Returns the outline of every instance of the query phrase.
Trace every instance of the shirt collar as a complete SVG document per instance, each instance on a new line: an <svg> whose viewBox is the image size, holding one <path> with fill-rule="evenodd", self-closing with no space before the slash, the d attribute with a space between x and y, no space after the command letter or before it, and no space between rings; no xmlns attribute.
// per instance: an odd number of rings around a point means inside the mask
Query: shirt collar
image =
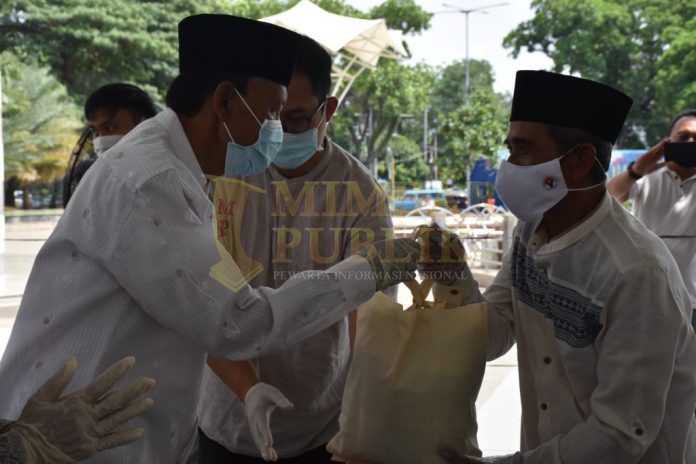
<svg viewBox="0 0 696 464"><path fill-rule="evenodd" d="M538 255L554 253L570 246L577 242L596 229L609 213L613 204L613 200L608 193L605 193L597 208L585 219L579 224L563 234L553 239L540 247L537 253Z"/></svg>
<svg viewBox="0 0 696 464"><path fill-rule="evenodd" d="M168 108L155 116L168 132L172 147L175 157L185 165L193 175L203 189L205 187L207 180L199 164L179 119L176 113L172 109Z"/></svg>
<svg viewBox="0 0 696 464"><path fill-rule="evenodd" d="M683 180L680 177L677 173L673 171L667 165L662 168L663 174L667 174L670 179L680 184L690 183L691 182L696 181L696 174L693 175Z"/></svg>

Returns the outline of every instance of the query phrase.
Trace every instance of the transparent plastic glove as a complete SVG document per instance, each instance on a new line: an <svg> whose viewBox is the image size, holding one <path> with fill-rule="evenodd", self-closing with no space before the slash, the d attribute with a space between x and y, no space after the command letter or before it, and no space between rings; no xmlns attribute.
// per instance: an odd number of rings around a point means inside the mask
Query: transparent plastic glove
<svg viewBox="0 0 696 464"><path fill-rule="evenodd" d="M438 453L444 462L451 464L523 464L523 458L520 452L510 455L486 457L478 457L467 455L459 455L455 449L446 444L440 444L437 448Z"/></svg>
<svg viewBox="0 0 696 464"><path fill-rule="evenodd" d="M421 252L421 245L415 240L408 238L402 238L400 239L390 239L374 242L371 246L361 249L359 254L367 259L370 264L373 271L376 284L376 290L379 291L400 283L415 279L416 263L420 256Z"/></svg>
<svg viewBox="0 0 696 464"><path fill-rule="evenodd" d="M428 244L423 250L424 257L418 264L418 272L424 278L431 279L440 284L456 287L462 297L461 304L467 304L484 301L477 282L474 278L466 261L466 253L463 245L457 234L441 229L438 225L419 226L418 233L422 241Z"/></svg>
<svg viewBox="0 0 696 464"><path fill-rule="evenodd" d="M418 264L418 270L422 277L431 279L439 283L448 285L459 279L461 273L466 267L466 254L462 243L457 234L440 228L437 224L419 226L416 230L415 236L423 243L423 258Z"/></svg>
<svg viewBox="0 0 696 464"><path fill-rule="evenodd" d="M24 464L28 462L24 444L21 436L15 431L6 431L0 433L0 463L15 464ZM5 421L0 419L0 430L4 429L6 425L11 425L11 421Z"/></svg>
<svg viewBox="0 0 696 464"><path fill-rule="evenodd" d="M293 404L278 390L273 386L260 382L249 389L245 397L245 407L252 436L256 445L265 461L276 461L278 458L277 454L273 448L273 439L270 427L270 415L278 408L288 410L293 409Z"/></svg>
<svg viewBox="0 0 696 464"><path fill-rule="evenodd" d="M36 462L54 464L84 460L104 450L130 443L144 436L144 428L117 430L124 423L153 406L153 399L139 399L143 394L153 389L155 385L154 379L140 378L122 388L114 389L115 385L126 375L135 362L133 357L124 358L99 375L90 385L68 396L61 397L63 391L70 382L77 367L77 360L70 356L56 374L43 385L37 391L28 401L18 420L9 427L22 435L29 453L33 455Z"/></svg>

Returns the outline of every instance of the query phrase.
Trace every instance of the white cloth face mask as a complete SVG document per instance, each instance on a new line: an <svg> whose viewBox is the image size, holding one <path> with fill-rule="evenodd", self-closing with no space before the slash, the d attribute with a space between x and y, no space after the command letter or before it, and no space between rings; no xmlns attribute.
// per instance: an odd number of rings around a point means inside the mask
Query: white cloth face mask
<svg viewBox="0 0 696 464"><path fill-rule="evenodd" d="M546 212L559 202L571 191L581 191L593 189L604 185L605 181L583 188L569 189L563 175L560 161L578 147L576 146L561 156L546 162L528 166L517 165L505 160L501 162L496 179L496 189L500 197L510 211L523 222L534 223ZM596 157L595 162L599 163Z"/></svg>
<svg viewBox="0 0 696 464"><path fill-rule="evenodd" d="M119 141L123 138L123 135L111 135L107 136L98 136L93 139L93 146L96 154L100 155L115 145Z"/></svg>

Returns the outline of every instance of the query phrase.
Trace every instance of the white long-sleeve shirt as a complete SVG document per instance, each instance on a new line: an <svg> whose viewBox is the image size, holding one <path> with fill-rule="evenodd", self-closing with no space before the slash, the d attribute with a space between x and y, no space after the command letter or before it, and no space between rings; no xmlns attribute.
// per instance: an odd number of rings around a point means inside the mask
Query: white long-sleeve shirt
<svg viewBox="0 0 696 464"><path fill-rule="evenodd" d="M502 269L484 296L489 305L489 359L497 358L517 342L522 411L521 447L527 464L691 464L696 462L696 338L690 324L691 308L689 296L673 258L663 243L612 199L606 195L598 209L578 226L547 243L534 224L520 223L516 229L513 249L504 261ZM436 289L441 297L454 290L443 286Z"/></svg>
<svg viewBox="0 0 696 464"><path fill-rule="evenodd" d="M375 285L368 262L359 259L339 264L324 272L306 272L291 279L278 289L242 287L236 294L210 276L210 269L222 260L213 237L213 209L204 189L205 179L176 114L168 109L138 127L97 161L80 184L57 227L36 258L6 352L0 364L0 417L16 419L29 396L73 353L80 364L68 392L84 385L120 358L131 354L138 359L128 378L146 376L156 379L155 406L132 424L145 427L147 436L133 444L101 453L90 462L117 463L169 464L184 461L196 433L196 409L206 352L222 358L243 360L283 349L334 324L375 292Z"/></svg>
<svg viewBox="0 0 696 464"><path fill-rule="evenodd" d="M633 184L628 195L633 202L633 211L636 217L650 230L662 238L675 259L691 297L692 308L696 309L696 175L683 180L667 166L666 166L642 178Z"/></svg>

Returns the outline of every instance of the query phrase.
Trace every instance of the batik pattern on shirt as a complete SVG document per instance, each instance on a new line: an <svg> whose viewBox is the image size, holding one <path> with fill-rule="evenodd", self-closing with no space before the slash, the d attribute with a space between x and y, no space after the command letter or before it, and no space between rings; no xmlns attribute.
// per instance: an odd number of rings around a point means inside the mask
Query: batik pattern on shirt
<svg viewBox="0 0 696 464"><path fill-rule="evenodd" d="M518 293L518 298L526 304L542 313L545 317L553 321L556 337L571 346L577 348L581 348L593 343L602 327L599 321L602 308L592 303L590 299L571 289L553 282L536 266L533 258L528 255L527 249L521 242L518 235L515 240L512 255L512 285Z"/></svg>

